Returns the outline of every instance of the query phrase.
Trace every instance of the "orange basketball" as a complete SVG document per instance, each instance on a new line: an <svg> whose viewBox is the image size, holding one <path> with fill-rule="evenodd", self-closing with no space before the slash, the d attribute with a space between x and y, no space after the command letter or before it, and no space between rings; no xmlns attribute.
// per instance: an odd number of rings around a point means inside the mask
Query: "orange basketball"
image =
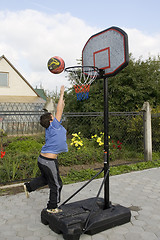
<svg viewBox="0 0 160 240"><path fill-rule="evenodd" d="M50 58L47 65L48 65L48 68L51 73L57 74L61 73L64 69L65 67L65 63L64 61L61 57L55 56L51 58Z"/></svg>

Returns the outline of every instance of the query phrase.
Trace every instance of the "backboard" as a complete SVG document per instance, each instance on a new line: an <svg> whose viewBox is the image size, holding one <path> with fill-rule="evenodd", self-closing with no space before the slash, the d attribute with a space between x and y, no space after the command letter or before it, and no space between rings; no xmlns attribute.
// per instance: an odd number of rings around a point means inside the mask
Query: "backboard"
<svg viewBox="0 0 160 240"><path fill-rule="evenodd" d="M104 76L108 77L116 75L121 70L128 65L129 61L128 44L128 37L126 33L121 29L117 27L111 27L92 36L89 39L86 43L82 51L82 66L93 66L98 68L104 70Z"/></svg>

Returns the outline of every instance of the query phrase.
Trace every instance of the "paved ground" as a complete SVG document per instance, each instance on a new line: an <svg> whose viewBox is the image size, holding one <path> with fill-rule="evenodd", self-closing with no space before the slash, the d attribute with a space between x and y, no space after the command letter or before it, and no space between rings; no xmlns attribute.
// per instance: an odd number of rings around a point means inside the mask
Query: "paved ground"
<svg viewBox="0 0 160 240"><path fill-rule="evenodd" d="M131 207L132 211L131 222L105 231L92 236L85 234L81 235L80 240L133 240L160 240L160 168L148 170L115 176L110 177L110 199L114 205L117 203L127 207ZM16 195L0 197L0 240L62 240L63 236L57 234L41 223L40 215L41 211L46 205L48 198L49 189L43 189L30 194L30 199L26 199L25 194L21 193ZM92 197L95 197L99 189L102 179L98 179L93 181L76 196L72 201L75 201ZM62 192L62 200L66 199L84 183L79 183L75 184L65 185ZM103 189L101 195L103 198Z"/></svg>

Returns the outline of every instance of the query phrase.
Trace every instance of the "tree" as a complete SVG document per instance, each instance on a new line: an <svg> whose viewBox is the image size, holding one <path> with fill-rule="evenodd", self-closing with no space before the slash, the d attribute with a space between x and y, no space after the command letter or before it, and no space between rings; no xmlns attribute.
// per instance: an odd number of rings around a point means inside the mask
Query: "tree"
<svg viewBox="0 0 160 240"><path fill-rule="evenodd" d="M130 55L129 65L119 73L115 76L108 79L109 105L109 111L135 111L138 109L140 109L145 101L149 101L152 107L156 107L160 105L160 56L152 58L150 57L145 61L140 59L136 60ZM73 88L66 94L66 103L65 112L82 112L103 111L103 79L93 81L90 88L89 99L82 101L76 101L76 95Z"/></svg>
<svg viewBox="0 0 160 240"><path fill-rule="evenodd" d="M130 56L130 61L128 66L110 80L109 85L109 93L110 111L134 111L141 108L145 101L149 101L153 108L160 105L160 96L159 98L160 92L160 58L159 55L157 59L153 58L148 58L145 62L140 59L136 61Z"/></svg>

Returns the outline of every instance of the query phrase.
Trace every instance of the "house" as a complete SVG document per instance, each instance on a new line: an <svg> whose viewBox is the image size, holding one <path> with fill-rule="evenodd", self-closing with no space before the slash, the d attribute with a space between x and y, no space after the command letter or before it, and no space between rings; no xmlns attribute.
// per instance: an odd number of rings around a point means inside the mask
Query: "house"
<svg viewBox="0 0 160 240"><path fill-rule="evenodd" d="M23 129L23 132L26 127L22 127L22 123L30 123L39 122L39 115L42 114L44 107L45 109L46 100L39 95L35 90L21 74L11 63L4 55L0 57L0 128L7 132L14 132L17 125L19 123ZM13 126L13 122L16 124ZM20 131L16 129L17 132Z"/></svg>
<svg viewBox="0 0 160 240"><path fill-rule="evenodd" d="M45 100L41 98L38 94L34 89L20 73L11 63L4 55L0 57L0 103L4 102L17 103L25 103L40 104L45 105Z"/></svg>

